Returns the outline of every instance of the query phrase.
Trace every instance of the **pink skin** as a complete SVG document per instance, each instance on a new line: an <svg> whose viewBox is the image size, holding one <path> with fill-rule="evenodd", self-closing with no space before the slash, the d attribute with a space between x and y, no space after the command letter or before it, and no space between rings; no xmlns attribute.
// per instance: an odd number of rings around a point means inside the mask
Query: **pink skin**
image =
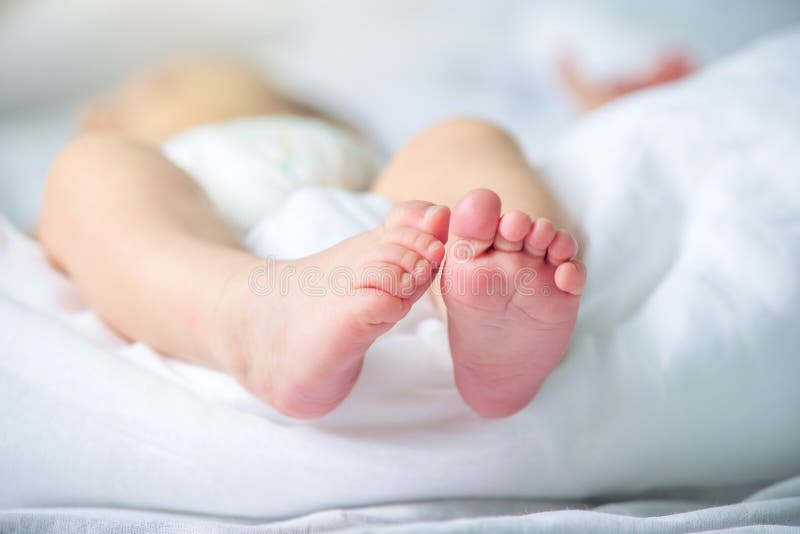
<svg viewBox="0 0 800 534"><path fill-rule="evenodd" d="M319 417L333 410L350 392L361 370L364 354L370 345L404 316L430 285L443 259L450 212L448 208L421 201L410 201L395 207L381 226L353 237L317 254L299 260L272 262L271 267L279 279L283 272L291 282L286 290L257 292L245 280L231 284L218 310L217 351L229 372L235 376L253 393L286 415L301 418ZM322 279L315 284L317 291L312 291L300 281L300 273L316 272L326 276L336 270L345 270L351 277L339 277L336 291ZM248 277L257 269L267 265L263 263L252 268Z"/></svg>
<svg viewBox="0 0 800 534"><path fill-rule="evenodd" d="M490 190L476 190L469 193L455 206L451 218L447 260L442 272L441 286L448 317L448 326L456 384L464 401L480 414L487 417L504 417L514 414L528 404L546 378L565 353L575 324L580 298L586 279L585 266L573 259L579 249L575 240L568 232L556 230L551 222L542 218L532 221L525 213L513 211L501 216L500 198Z"/></svg>

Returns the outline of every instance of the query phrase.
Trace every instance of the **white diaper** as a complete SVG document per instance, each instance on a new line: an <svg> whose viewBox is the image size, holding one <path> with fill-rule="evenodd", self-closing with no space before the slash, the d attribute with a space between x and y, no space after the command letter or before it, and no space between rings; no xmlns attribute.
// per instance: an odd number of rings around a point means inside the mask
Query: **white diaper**
<svg viewBox="0 0 800 534"><path fill-rule="evenodd" d="M307 118L265 116L212 124L191 129L168 140L161 148L165 156L195 179L205 190L221 216L241 234L248 230L283 204L292 192L307 186L337 187L352 190L364 190L376 174L379 162L375 152L364 141L341 129L319 120Z"/></svg>

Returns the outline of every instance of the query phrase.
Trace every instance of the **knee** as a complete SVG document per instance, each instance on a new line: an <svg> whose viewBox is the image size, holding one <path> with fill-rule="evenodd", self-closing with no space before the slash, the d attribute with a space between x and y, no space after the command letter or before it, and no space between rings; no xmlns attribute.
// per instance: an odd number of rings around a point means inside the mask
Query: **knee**
<svg viewBox="0 0 800 534"><path fill-rule="evenodd" d="M75 171L100 158L117 151L126 142L117 134L106 132L87 132L79 135L62 147L56 155L51 166L48 178L51 181L58 178L79 176L83 173L76 173Z"/></svg>
<svg viewBox="0 0 800 534"><path fill-rule="evenodd" d="M440 148L457 149L461 152L468 153L474 153L473 151L491 150L501 147L516 146L516 143L509 133L496 124L484 119L469 117L453 117L442 120L430 127L417 137L414 142Z"/></svg>
<svg viewBox="0 0 800 534"><path fill-rule="evenodd" d="M80 135L61 148L50 165L42 197L38 226L39 238L47 248L53 230L60 232L63 221L71 216L70 212L73 203L90 195L86 182L107 159L113 161L117 147L124 142L113 134L101 133L86 133Z"/></svg>

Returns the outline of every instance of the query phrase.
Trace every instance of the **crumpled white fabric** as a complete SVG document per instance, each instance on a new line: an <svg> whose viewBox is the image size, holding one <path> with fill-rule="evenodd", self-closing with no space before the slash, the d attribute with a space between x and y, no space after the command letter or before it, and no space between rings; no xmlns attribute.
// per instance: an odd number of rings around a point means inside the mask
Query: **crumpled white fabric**
<svg viewBox="0 0 800 534"><path fill-rule="evenodd" d="M642 534L681 533L706 533L710 534L751 532L755 529L760 533L785 533L800 526L800 477L794 477L771 485L743 498L733 497L654 499L599 503L563 502L548 500L498 499L435 500L322 511L281 521L257 522L218 517L214 518L161 512L87 508L43 508L0 511L0 530L31 532L58 532L62 534L93 532L123 532L127 534L173 533L214 534L283 534L287 532L388 533L442 533L537 532L617 534L621 532L634 532Z"/></svg>
<svg viewBox="0 0 800 534"><path fill-rule="evenodd" d="M567 498L597 495L632 495L646 490L750 484L800 472L800 361L797 357L800 248L800 108L795 100L800 91L800 30L754 47L682 83L637 95L590 116L564 140L549 166L550 180L583 226L590 277L577 330L569 352L531 404L514 418L485 421L465 408L453 386L444 327L425 303L373 345L353 394L332 414L316 423L289 421L252 399L225 376L160 357L141 344L126 345L104 329L66 280L47 266L39 248L5 224L0 252L0 347L0 426L0 506L74 505L115 506L252 517L283 516L327 508L395 501L477 496ZM248 236L255 250L292 250L300 240L308 248L326 246L327 240L291 231L310 217L347 221L340 231L350 231L382 212L380 199L310 187L297 190Z"/></svg>

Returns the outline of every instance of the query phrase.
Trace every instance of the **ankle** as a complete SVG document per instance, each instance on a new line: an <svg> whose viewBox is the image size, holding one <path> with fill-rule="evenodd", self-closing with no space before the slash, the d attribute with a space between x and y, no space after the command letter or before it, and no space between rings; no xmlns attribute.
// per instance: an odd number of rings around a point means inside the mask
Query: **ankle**
<svg viewBox="0 0 800 534"><path fill-rule="evenodd" d="M239 377L239 370L243 365L242 358L244 354L245 338L257 294L259 273L264 269L268 261L247 253L236 251L228 257L220 260L220 268L215 282L208 286L205 298L207 312L197 325L198 353L207 365Z"/></svg>

